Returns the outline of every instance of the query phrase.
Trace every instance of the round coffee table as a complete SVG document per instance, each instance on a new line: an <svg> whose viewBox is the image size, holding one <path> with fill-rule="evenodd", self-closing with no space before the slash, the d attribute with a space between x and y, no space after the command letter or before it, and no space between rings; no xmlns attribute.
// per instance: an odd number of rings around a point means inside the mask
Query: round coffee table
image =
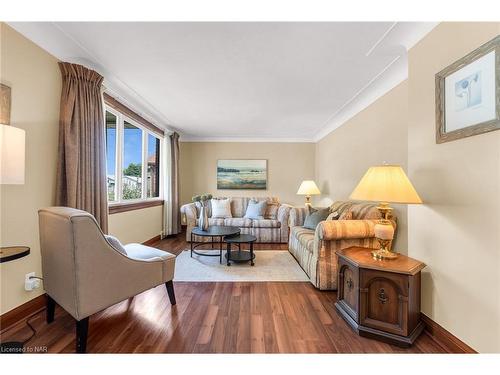
<svg viewBox="0 0 500 375"><path fill-rule="evenodd" d="M227 236L237 235L240 233L240 229L236 227L228 226L211 226L205 231L197 227L192 229L191 236L191 258L194 253L200 256L219 256L220 263L222 263L223 239ZM219 254L210 254L197 252L195 249L203 245L205 245L209 242L194 242L195 236L206 237L211 237L211 242L212 246L211 250L218 250L214 248L215 243L214 238L219 237L218 241L219 245Z"/></svg>
<svg viewBox="0 0 500 375"><path fill-rule="evenodd" d="M249 234L240 234L238 235L228 236L223 239L227 244L227 253L226 251L227 266L231 266L230 261L238 263L251 261L251 266L254 266L254 262L255 256L253 249L253 244L258 239L254 236ZM231 244L238 244L238 251L234 252L231 252ZM241 250L241 244L245 244L249 244L249 251Z"/></svg>

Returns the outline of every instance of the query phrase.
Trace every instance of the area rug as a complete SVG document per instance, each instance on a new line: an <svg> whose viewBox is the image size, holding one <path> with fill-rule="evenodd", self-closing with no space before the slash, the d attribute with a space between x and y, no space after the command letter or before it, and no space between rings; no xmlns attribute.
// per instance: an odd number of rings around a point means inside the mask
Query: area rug
<svg viewBox="0 0 500 375"><path fill-rule="evenodd" d="M254 282L273 281L296 282L308 281L308 277L291 254L287 251L264 250L260 251L255 251L255 265L251 267L250 263L232 263L231 266L227 266L224 258L225 252L223 252L223 261L221 265L219 262L219 257L205 257L194 254L192 258L190 256L190 251L186 250L179 254L176 259L174 281L209 282ZM205 252L218 254L218 251L207 251Z"/></svg>

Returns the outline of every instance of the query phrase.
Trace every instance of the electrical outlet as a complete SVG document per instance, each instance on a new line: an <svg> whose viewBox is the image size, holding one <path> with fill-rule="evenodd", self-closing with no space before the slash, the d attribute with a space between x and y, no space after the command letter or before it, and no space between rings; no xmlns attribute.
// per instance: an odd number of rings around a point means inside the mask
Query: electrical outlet
<svg viewBox="0 0 500 375"><path fill-rule="evenodd" d="M25 285L24 287L26 291L31 291L35 289L39 288L40 284L40 280L38 279L32 279L29 277L33 277L35 276L35 272L32 272L25 275Z"/></svg>

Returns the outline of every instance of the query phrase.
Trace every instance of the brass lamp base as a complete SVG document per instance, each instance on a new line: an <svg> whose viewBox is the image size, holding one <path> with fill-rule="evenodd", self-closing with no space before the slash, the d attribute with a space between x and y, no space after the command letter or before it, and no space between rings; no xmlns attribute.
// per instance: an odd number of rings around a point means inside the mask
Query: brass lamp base
<svg viewBox="0 0 500 375"><path fill-rule="evenodd" d="M373 258L379 260L383 260L394 259L398 257L398 253L390 251L390 246L394 236L394 229L390 220L389 221L389 216L392 210L386 202L381 202L377 208L381 214L381 219L377 223L374 228L375 236L380 244L380 249L371 251Z"/></svg>
<svg viewBox="0 0 500 375"><path fill-rule="evenodd" d="M389 259L394 259L398 257L399 255L400 254L384 249L380 249L378 250L373 250L371 253L374 259L380 260Z"/></svg>
<svg viewBox="0 0 500 375"><path fill-rule="evenodd" d="M311 195L306 195L305 198L305 205L306 207L311 206L312 206L311 199Z"/></svg>

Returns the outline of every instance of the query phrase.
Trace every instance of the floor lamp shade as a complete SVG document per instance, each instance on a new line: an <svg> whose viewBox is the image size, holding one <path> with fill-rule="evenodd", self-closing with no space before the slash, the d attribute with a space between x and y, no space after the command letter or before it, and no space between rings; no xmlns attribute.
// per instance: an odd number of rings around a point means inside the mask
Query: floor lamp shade
<svg viewBox="0 0 500 375"><path fill-rule="evenodd" d="M0 124L0 184L24 184L25 176L25 131L8 125Z"/></svg>

